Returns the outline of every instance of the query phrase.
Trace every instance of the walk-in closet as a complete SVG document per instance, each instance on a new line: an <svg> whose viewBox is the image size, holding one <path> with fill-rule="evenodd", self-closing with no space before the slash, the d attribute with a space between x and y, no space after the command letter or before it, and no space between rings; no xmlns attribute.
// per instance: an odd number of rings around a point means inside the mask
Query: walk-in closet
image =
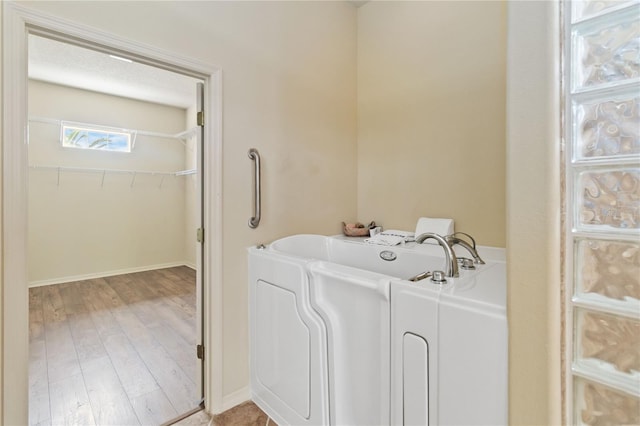
<svg viewBox="0 0 640 426"><path fill-rule="evenodd" d="M196 236L200 212L198 156L200 127L196 124L198 80L133 61L42 37L29 36L28 234L29 320L29 417L31 425L48 424L161 424L197 407L202 399L201 364L195 347L200 343L201 323L198 247Z"/></svg>

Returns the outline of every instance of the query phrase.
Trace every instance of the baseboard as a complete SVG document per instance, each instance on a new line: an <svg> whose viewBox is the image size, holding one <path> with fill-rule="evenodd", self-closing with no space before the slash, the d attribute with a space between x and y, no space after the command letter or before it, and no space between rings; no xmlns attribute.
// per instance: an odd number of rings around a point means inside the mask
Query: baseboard
<svg viewBox="0 0 640 426"><path fill-rule="evenodd" d="M101 272L81 275L61 277L52 279L41 280L29 282L28 287L36 287L78 281L100 278L125 274L148 271L167 268L181 266L185 266L196 269L187 262L183 261L181 262L173 262L161 264L157 264L138 267L115 270Z"/></svg>
<svg viewBox="0 0 640 426"><path fill-rule="evenodd" d="M242 388L223 397L220 413L228 410L250 399L250 389L248 385ZM213 414L219 414L218 412Z"/></svg>
<svg viewBox="0 0 640 426"><path fill-rule="evenodd" d="M193 270L196 270L197 268L196 264L189 262L185 261L183 264L183 266L186 266Z"/></svg>

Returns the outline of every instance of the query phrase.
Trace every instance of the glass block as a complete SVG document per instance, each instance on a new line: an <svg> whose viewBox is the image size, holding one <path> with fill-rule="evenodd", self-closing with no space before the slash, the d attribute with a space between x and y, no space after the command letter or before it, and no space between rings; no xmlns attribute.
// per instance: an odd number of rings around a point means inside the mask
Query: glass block
<svg viewBox="0 0 640 426"><path fill-rule="evenodd" d="M575 28L572 35L573 56L572 61L573 75L572 79L574 90L597 87L636 79L640 77L640 21L636 16L637 10L633 8L619 13L607 20L599 19L598 21L601 25L592 24Z"/></svg>
<svg viewBox="0 0 640 426"><path fill-rule="evenodd" d="M628 301L640 303L640 242L628 242L592 239L578 239L575 245L576 291L577 295L592 294L599 295L613 300Z"/></svg>
<svg viewBox="0 0 640 426"><path fill-rule="evenodd" d="M574 423L579 425L600 426L629 425L640 425L640 399L631 395L619 391L606 386L582 379L576 378L574 381Z"/></svg>
<svg viewBox="0 0 640 426"><path fill-rule="evenodd" d="M573 11L572 16L574 22L581 19L587 18L608 10L614 7L621 6L637 3L637 1L606 0L576 0L571 2L573 6Z"/></svg>
<svg viewBox="0 0 640 426"><path fill-rule="evenodd" d="M609 231L613 230L636 231L640 228L640 168L626 168L614 170L585 170L576 174L575 193L576 210L577 214L576 223L577 227L589 231Z"/></svg>
<svg viewBox="0 0 640 426"><path fill-rule="evenodd" d="M578 365L583 360L596 361L605 372L612 367L619 372L631 375L640 371L640 321L631 318L580 309L576 309L576 330L575 361Z"/></svg>
<svg viewBox="0 0 640 426"><path fill-rule="evenodd" d="M640 155L640 87L634 94L611 96L607 99L585 100L574 100L573 106L574 140L574 154L576 159L620 158L631 157Z"/></svg>

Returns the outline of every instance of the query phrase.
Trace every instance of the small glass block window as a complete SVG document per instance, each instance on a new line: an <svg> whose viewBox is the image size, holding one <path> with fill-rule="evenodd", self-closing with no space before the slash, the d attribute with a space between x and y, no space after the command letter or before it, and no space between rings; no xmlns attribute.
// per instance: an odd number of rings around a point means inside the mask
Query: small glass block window
<svg viewBox="0 0 640 426"><path fill-rule="evenodd" d="M640 242L604 240L590 238L577 240L575 257L576 271L576 295L582 297L599 296L602 301L609 303L613 301L623 302L636 308L640 313Z"/></svg>
<svg viewBox="0 0 640 426"><path fill-rule="evenodd" d="M579 331L576 335L576 363L606 370L611 369L632 377L637 377L640 372L640 321L631 318L582 309L576 309L576 322Z"/></svg>
<svg viewBox="0 0 640 426"><path fill-rule="evenodd" d="M119 131L114 131L102 129L79 127L67 125L62 125L62 146L64 147L94 150L122 152L131 152L132 142L131 144L132 137L131 133Z"/></svg>
<svg viewBox="0 0 640 426"><path fill-rule="evenodd" d="M576 198L577 224L580 229L595 231L609 231L614 230L637 231L640 227L640 169L635 168L612 170L586 170L577 174L576 191Z"/></svg>
<svg viewBox="0 0 640 426"><path fill-rule="evenodd" d="M579 425L600 426L627 425L636 425L640 424L640 399L626 393L610 388L606 386L582 379L576 379L574 392L575 404L575 423Z"/></svg>
<svg viewBox="0 0 640 426"><path fill-rule="evenodd" d="M633 94L610 95L604 98L574 101L573 105L575 121L573 134L575 150L575 160L596 159L632 158L640 155L640 93Z"/></svg>
<svg viewBox="0 0 640 426"><path fill-rule="evenodd" d="M637 17L635 7L620 13L608 20L606 26L600 26L595 23L580 26L573 31L573 51L574 57L572 62L573 76L573 90L606 86L633 80L640 78L640 21Z"/></svg>
<svg viewBox="0 0 640 426"><path fill-rule="evenodd" d="M575 22L579 20L591 17L618 7L633 4L635 0L581 0L583 1L576 0L571 2L573 6L573 21Z"/></svg>

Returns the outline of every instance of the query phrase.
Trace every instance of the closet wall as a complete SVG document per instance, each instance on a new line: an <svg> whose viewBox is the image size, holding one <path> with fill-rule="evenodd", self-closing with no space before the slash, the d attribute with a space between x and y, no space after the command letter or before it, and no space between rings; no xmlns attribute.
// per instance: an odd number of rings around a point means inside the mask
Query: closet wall
<svg viewBox="0 0 640 426"><path fill-rule="evenodd" d="M184 238L186 210L185 185L195 180L190 176L182 176L68 171L63 167L169 172L185 170L187 149L181 140L138 135L131 153L62 148L60 141L60 126L34 121L30 123L29 148L29 166L62 166L61 170L29 168L29 285L41 285L78 279L187 263ZM29 117L43 117L163 133L175 134L186 130L185 110L30 80L29 87Z"/></svg>

